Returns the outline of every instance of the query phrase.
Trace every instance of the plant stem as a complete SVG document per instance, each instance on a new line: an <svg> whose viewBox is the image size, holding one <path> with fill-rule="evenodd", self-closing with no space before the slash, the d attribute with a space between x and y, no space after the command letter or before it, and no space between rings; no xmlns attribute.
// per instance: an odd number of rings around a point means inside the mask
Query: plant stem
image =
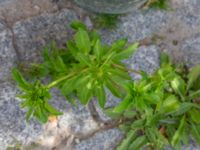
<svg viewBox="0 0 200 150"><path fill-rule="evenodd" d="M52 82L47 85L47 89L48 87L49 89L55 86L59 83L74 76L78 74L85 73L83 72L87 71L88 68L83 69L82 71L76 72L69 74L66 76L64 76Z"/></svg>
<svg viewBox="0 0 200 150"><path fill-rule="evenodd" d="M68 74L70 75L64 76L54 81L47 85L47 89L48 87L49 89L56 85L64 80L65 80L71 77L73 74Z"/></svg>
<svg viewBox="0 0 200 150"><path fill-rule="evenodd" d="M132 72L137 74L142 75L142 72L138 71L139 70L129 69L125 68L117 64L112 64L113 66L128 72Z"/></svg>

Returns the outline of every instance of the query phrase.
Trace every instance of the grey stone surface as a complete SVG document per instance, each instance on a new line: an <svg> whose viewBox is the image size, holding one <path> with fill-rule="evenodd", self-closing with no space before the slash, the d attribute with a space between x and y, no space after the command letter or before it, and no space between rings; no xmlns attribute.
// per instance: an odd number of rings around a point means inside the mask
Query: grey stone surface
<svg viewBox="0 0 200 150"><path fill-rule="evenodd" d="M184 54L184 61L187 62L188 65L190 66L194 66L196 64L200 64L200 33L197 34L191 37L184 40L182 45L182 49Z"/></svg>
<svg viewBox="0 0 200 150"><path fill-rule="evenodd" d="M122 13L126 13L139 8L140 7L147 1L143 0L108 0L110 1L106 0L74 0L77 4L84 8L86 8L95 12L102 13L111 13L111 14L115 13L117 14Z"/></svg>
<svg viewBox="0 0 200 150"><path fill-rule="evenodd" d="M21 56L22 56L24 60L38 60L38 57L40 57L42 48L47 45L50 44L51 41L55 41L60 43L60 46L66 42L67 38L69 38L71 34L71 28L69 31L69 26L70 22L77 19L77 17L74 11L65 9L57 13L51 14L45 13L39 16L33 18L18 22L14 25L13 29L16 36L16 41L17 45L20 50Z"/></svg>
<svg viewBox="0 0 200 150"><path fill-rule="evenodd" d="M178 3L181 3L178 5L182 6L181 5L183 6L178 8L180 9L177 9L177 14L185 24L187 24L189 27L194 28L200 26L200 1L198 0L183 0L183 1Z"/></svg>
<svg viewBox="0 0 200 150"><path fill-rule="evenodd" d="M115 149L115 147L117 146L117 142L118 143L122 140L123 136L121 132L117 129L111 129L100 133L98 133L93 137L87 140L85 140L81 142L75 146L75 150L110 150Z"/></svg>
<svg viewBox="0 0 200 150"><path fill-rule="evenodd" d="M7 79L10 74L11 68L15 66L14 65L16 61L16 55L15 51L13 47L12 40L12 36L11 31L2 24L0 22L0 65L0 79L1 81Z"/></svg>
<svg viewBox="0 0 200 150"><path fill-rule="evenodd" d="M164 11L158 11L148 10L146 11L136 11L129 14L121 17L120 20L117 25L117 28L115 28L111 30L102 30L101 33L105 42L112 43L110 42L121 38L128 38L129 42L132 42L143 39L146 37L148 37L160 30L160 29L166 25L168 18L167 13Z"/></svg>
<svg viewBox="0 0 200 150"><path fill-rule="evenodd" d="M163 35L159 42L155 42L145 46L140 47L136 53L124 62L132 69L141 69L151 73L159 67L159 53L163 50L170 52L173 57L177 55L186 63L190 66L196 64L200 63L200 0L173 0L174 11L157 11L153 10L143 11L136 11L121 17L116 29L108 30L109 29L100 30L104 42L109 43L120 38L128 38L128 42L132 42L156 35ZM39 143L43 148L49 144L49 149L55 145L70 137L73 141L74 137L78 141L74 148L77 150L113 150L124 135L117 129L112 129L107 131L99 132L85 140L79 141L80 135L85 135L98 129L98 125L92 119L88 109L79 103L74 107L65 100L58 90L52 89L52 98L51 103L57 108L65 114L57 119L59 127L49 124L43 126L34 120L29 123L24 122L25 110L20 110L19 101L14 97L18 91L16 86L9 82L0 83L0 150L5 150L8 145L19 143L28 144L30 141ZM36 16L16 22L13 27L15 35L15 40L18 48L23 59L29 61L36 61L40 59L40 54L42 47L50 43L51 40L55 40L61 47L67 38L71 37L72 32L69 28L69 24L72 20L77 19L77 13L73 10L64 9L54 13L47 13L37 14ZM0 22L0 64L0 81L9 74L10 70L14 65L16 61L15 53L12 41L12 35L9 29ZM108 101L106 107L113 107L121 101L114 97L108 92ZM109 120L98 106L97 102L95 102L99 113L104 120ZM198 148L193 143L183 149L197 150ZM138 79L139 75L131 74L134 79ZM0 0L0 3L5 1Z"/></svg>
<svg viewBox="0 0 200 150"><path fill-rule="evenodd" d="M18 99L17 101L15 97L17 92L16 87L16 85L14 85L8 82L5 82L0 84L0 134L0 150L2 150L6 149L8 145L10 145L18 143L25 143L30 141L38 137L41 132L41 125L37 122L32 120L29 124L25 122L25 114L24 110L21 110L19 104Z"/></svg>

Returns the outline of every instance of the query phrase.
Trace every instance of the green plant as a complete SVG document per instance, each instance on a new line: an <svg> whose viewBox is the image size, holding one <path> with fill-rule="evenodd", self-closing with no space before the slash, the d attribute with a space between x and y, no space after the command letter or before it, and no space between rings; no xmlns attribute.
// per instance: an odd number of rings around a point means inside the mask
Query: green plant
<svg viewBox="0 0 200 150"><path fill-rule="evenodd" d="M200 112L199 100L200 96L200 64L190 70L189 72L183 68L178 67L174 67L171 63L167 61L163 61L161 68L152 75L143 75L141 80L137 82L130 82L126 87L128 93L124 99L119 105L112 109L106 112L112 116L117 116L120 118L131 118L132 120L121 125L121 128L126 132L126 137L116 150L138 150L144 147L152 147L150 148L161 150L167 145L171 145L175 149L181 149L182 144L188 144L190 135L200 144L200 120L199 116ZM162 60L168 60L166 56L163 53Z"/></svg>
<svg viewBox="0 0 200 150"><path fill-rule="evenodd" d="M170 145L175 149L181 149L182 144L187 144L191 135L200 145L200 121L199 117L200 111L200 64L189 70L186 67L176 66L171 63L168 56L164 54L161 55L161 66L154 74L149 75L144 72L127 69L123 61L131 55L138 48L138 43L132 44L126 48L127 39L118 40L111 45L102 44L100 37L94 30L89 31L84 24L77 21L70 25L76 32L72 40L67 42L67 47L59 50L54 43L44 49L43 56L44 62L40 64L34 64L33 67L39 72L32 82L27 82L17 69L12 69L13 79L17 81L22 93L19 97L23 100L21 104L23 108L27 108L26 117L28 121L32 117L36 117L39 121L43 123L47 122L50 115L58 116L62 114L49 104L49 100L51 97L49 90L54 87L57 87L67 99L74 104L73 97L78 97L83 105L87 105L96 96L100 105L103 109L106 101L105 90L109 89L113 95L123 99L120 104L113 108L104 110L111 118L116 119L120 127L125 132L126 137L116 150L136 150L144 147L148 147L159 150L164 149L164 145ZM130 70L141 75L141 80L137 81L133 81L129 75ZM50 75L51 82L46 85L41 83L39 79Z"/></svg>
<svg viewBox="0 0 200 150"><path fill-rule="evenodd" d="M90 17L92 21L94 24L95 28L112 28L116 27L118 20L119 22L119 16L121 15L117 14L96 14L94 15L93 15Z"/></svg>
<svg viewBox="0 0 200 150"><path fill-rule="evenodd" d="M136 43L126 47L127 39L122 39L117 41L110 46L101 43L100 36L94 31L88 31L85 25L77 21L71 24L71 27L77 31L73 39L74 40L67 41L67 48L61 50L56 47L55 43L51 44L50 47L45 48L43 54L44 62L41 64L34 64L34 68L39 72L38 77L50 75L52 81L47 85L42 84L37 78L31 83L27 82L17 69L13 69L12 73L13 75L13 79L18 82L19 87L23 93L19 97L23 99L22 106L28 108L26 118L28 119L34 116L40 121L44 123L48 121L48 116L53 115L59 115L62 114L52 107L48 102L51 97L49 90L53 87L59 88L62 93L70 102L74 103L73 100L76 95L82 104L87 105L90 100L94 97L98 98L99 105L103 108L106 102L105 89L109 89L114 96L121 97L125 96L124 84L131 80L126 68L122 61L124 59L129 57L137 48L138 44Z"/></svg>
<svg viewBox="0 0 200 150"><path fill-rule="evenodd" d="M156 9L167 10L169 7L169 0L147 0L147 1L144 5L143 7L146 8L152 8Z"/></svg>

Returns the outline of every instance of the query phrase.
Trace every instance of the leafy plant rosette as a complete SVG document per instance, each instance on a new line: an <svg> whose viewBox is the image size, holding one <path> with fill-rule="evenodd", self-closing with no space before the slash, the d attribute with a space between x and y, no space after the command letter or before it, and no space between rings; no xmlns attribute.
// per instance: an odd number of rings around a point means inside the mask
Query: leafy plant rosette
<svg viewBox="0 0 200 150"><path fill-rule="evenodd" d="M100 37L96 31L87 29L85 25L80 22L76 21L70 25L76 32L72 40L67 41L67 48L58 49L54 43L44 49L43 56L44 62L40 64L33 64L29 74L32 74L32 81L28 82L17 69L12 69L13 78L17 83L22 92L19 96L22 99L21 106L27 109L26 118L28 120L32 117L37 118L41 123L47 123L49 116L56 116L62 114L48 102L51 98L50 89L54 87L58 88L65 97L73 104L75 103L74 98L78 98L83 105L87 105L95 96L98 100L99 106L104 110L108 116L119 121L121 129L125 132L126 136L116 150L136 150L145 147L150 147L154 149L163 149L165 145L170 145L176 149L181 149L182 144L188 144L191 135L200 145L200 120L199 116L200 108L199 104L200 100L200 66L198 65L190 70L184 68L176 67L170 62L168 57L164 54L161 55L161 66L154 74L149 75L141 71L129 70L123 62L123 60L128 58L138 48L138 43L131 44L127 47L127 39L122 39L117 41L110 45L102 43ZM114 108L104 109L106 101L106 89L108 89L113 95L122 99L121 103ZM130 71L141 74L141 80L137 81L133 81L129 75ZM40 80L40 78L50 76L51 82L45 86Z"/></svg>

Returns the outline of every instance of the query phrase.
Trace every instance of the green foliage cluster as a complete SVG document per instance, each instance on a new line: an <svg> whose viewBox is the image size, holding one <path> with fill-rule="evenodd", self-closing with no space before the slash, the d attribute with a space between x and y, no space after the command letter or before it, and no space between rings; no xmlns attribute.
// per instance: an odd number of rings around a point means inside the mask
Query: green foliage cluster
<svg viewBox="0 0 200 150"><path fill-rule="evenodd" d="M133 71L126 68L123 60L128 58L138 48L138 43L127 46L127 39L122 39L117 41L110 45L102 43L100 37L96 31L87 29L85 25L80 22L76 21L70 25L76 32L72 40L67 41L67 48L58 49L54 43L44 49L43 55L44 63L33 65L34 69L38 71L37 77L32 82L28 82L17 69L12 69L13 79L18 82L18 87L22 90L22 94L18 96L23 100L21 104L23 108L27 109L26 117L28 121L32 117L37 118L40 122L44 123L48 121L48 116L53 115L61 115L62 113L56 110L49 102L51 96L49 90L56 86L61 92L70 102L74 104L74 98L77 97L83 105L87 105L95 96L98 99L99 105L103 109L106 102L106 95L105 90L108 89L113 95L122 99L121 103L115 107L104 111L113 119L122 120L120 127L126 134L125 138L116 150L137 150L146 147L150 147L161 150L166 145L170 145L175 149L181 149L182 144L187 144L191 135L200 145L200 120L199 116L200 112L200 66L198 65L189 70L183 67L176 67L170 61L167 55L161 54L161 66L154 74L149 75L141 71L137 71L141 76L141 80L137 81L133 81L129 75L129 71ZM40 83L40 77L45 77L50 75L51 81L48 85Z"/></svg>
<svg viewBox="0 0 200 150"><path fill-rule="evenodd" d="M33 116L43 123L47 122L48 115L60 115L60 113L53 108L48 102L51 97L49 91L49 89L56 86L71 103L74 103L74 98L77 96L82 104L86 105L93 97L97 97L100 106L103 108L106 101L106 96L105 89L109 89L114 96L123 97L125 94L124 84L131 80L125 66L122 61L130 56L136 50L138 43L127 46L126 47L127 39L122 39L115 42L111 45L102 44L100 37L95 31L88 31L85 25L77 21L72 23L71 26L76 32L72 40L67 41L67 45L66 49L59 50L53 43L50 47L45 48L43 54L44 62L41 64L34 64L34 69L38 71L38 76L46 76L50 75L52 82L47 85L43 85L37 78L33 83L28 83L16 68L12 71L13 79L18 82L18 85L23 93L19 97L23 99L22 108L27 107L27 119Z"/></svg>
<svg viewBox="0 0 200 150"><path fill-rule="evenodd" d="M127 136L123 141L121 145L116 150L138 150L145 147L151 147L159 150L164 149L164 146L171 145L175 149L180 150L183 144L188 144L190 139L190 134L200 145L200 120L199 116L200 112L199 100L200 96L200 64L190 70L189 72L183 68L175 67L169 62L166 55L162 54L161 58L166 61L162 61L161 68L156 71L153 75L143 75L141 80L137 82L132 82L127 84L126 88L128 92L126 96L119 105L112 109L107 111L107 114L113 116L120 118L131 118L132 120L121 125L121 127L125 132Z"/></svg>

